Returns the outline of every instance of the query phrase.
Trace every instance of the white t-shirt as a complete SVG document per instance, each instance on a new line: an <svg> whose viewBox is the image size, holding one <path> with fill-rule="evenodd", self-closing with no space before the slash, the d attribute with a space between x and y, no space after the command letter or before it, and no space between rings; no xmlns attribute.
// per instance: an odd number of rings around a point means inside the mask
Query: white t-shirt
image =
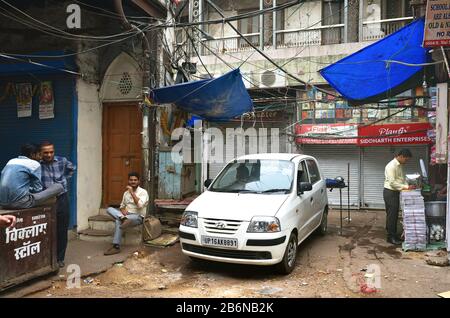
<svg viewBox="0 0 450 318"><path fill-rule="evenodd" d="M125 192L120 206L121 209L124 208L130 213L136 213L141 215L145 217L146 212L146 208L148 204L149 198L148 194L146 190L138 186L135 192L136 195L139 199L138 204L136 205L132 196L128 191Z"/></svg>

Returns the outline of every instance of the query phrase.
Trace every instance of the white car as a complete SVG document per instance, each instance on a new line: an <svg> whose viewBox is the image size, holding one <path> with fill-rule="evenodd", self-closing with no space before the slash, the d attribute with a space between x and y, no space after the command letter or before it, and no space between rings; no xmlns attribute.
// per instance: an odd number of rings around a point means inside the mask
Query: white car
<svg viewBox="0 0 450 318"><path fill-rule="evenodd" d="M295 265L297 246L316 230L322 234L326 234L327 226L328 200L325 181L321 174L316 160L310 156L295 154L254 154L240 157L228 163L214 180L206 180L205 184L206 190L188 206L183 214L179 230L182 251L194 260L199 259L242 264L269 265L278 264L278 269L284 274L290 273Z"/></svg>

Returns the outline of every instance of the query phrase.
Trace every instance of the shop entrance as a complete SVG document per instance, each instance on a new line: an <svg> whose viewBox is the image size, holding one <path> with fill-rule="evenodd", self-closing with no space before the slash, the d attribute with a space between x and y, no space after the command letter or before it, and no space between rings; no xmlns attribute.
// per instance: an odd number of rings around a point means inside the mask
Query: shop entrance
<svg viewBox="0 0 450 318"><path fill-rule="evenodd" d="M141 173L142 169L141 135L142 127L142 115L136 103L105 103L103 106L103 169L103 206L119 205L127 184L128 174L133 171Z"/></svg>

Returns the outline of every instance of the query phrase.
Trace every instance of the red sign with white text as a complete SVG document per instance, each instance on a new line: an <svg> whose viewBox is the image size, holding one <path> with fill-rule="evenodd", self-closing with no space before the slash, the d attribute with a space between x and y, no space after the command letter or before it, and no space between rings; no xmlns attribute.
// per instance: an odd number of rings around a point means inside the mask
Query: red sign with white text
<svg viewBox="0 0 450 318"><path fill-rule="evenodd" d="M432 129L431 123L406 123L404 124L393 124L379 125L361 126L358 130L359 141L358 142L359 146L381 146L386 145L409 144L429 144L433 142L427 135L427 130Z"/></svg>
<svg viewBox="0 0 450 318"><path fill-rule="evenodd" d="M357 144L358 142L357 138L358 128L358 124L346 124L335 123L331 124L296 124L296 135L298 136L295 143L302 144Z"/></svg>

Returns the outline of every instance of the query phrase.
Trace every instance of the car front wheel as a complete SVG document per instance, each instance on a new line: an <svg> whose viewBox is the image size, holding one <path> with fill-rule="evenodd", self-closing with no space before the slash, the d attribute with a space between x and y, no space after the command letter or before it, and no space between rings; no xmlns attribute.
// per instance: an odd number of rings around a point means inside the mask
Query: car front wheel
<svg viewBox="0 0 450 318"><path fill-rule="evenodd" d="M278 269L279 272L283 274L288 274L292 272L295 266L296 259L297 253L297 237L295 233L291 233L283 258L283 260L277 265Z"/></svg>

